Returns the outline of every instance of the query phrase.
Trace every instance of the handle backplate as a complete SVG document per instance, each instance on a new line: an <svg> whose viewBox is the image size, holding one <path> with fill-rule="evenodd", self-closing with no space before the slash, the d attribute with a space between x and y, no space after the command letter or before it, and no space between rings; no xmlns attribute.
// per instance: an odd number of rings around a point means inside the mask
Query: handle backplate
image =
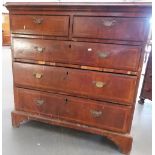
<svg viewBox="0 0 155 155"><path fill-rule="evenodd" d="M35 46L34 48L37 52L42 53L45 49L46 48L40 47Z"/></svg>
<svg viewBox="0 0 155 155"><path fill-rule="evenodd" d="M97 118L97 117L101 117L102 113L102 111L93 110L89 111L91 112L92 117Z"/></svg>
<svg viewBox="0 0 155 155"><path fill-rule="evenodd" d="M96 84L94 85L98 88L101 88L105 86L107 84L105 82L99 81L94 81L92 82Z"/></svg>
<svg viewBox="0 0 155 155"><path fill-rule="evenodd" d="M114 26L117 21L116 20L111 18L106 18L108 19L103 19L102 22L104 26L109 27Z"/></svg>
<svg viewBox="0 0 155 155"><path fill-rule="evenodd" d="M45 101L41 99L37 99L36 102L37 105L39 106L43 105Z"/></svg>
<svg viewBox="0 0 155 155"><path fill-rule="evenodd" d="M36 24L42 24L43 22L43 18L35 17L33 17L33 22Z"/></svg>
<svg viewBox="0 0 155 155"><path fill-rule="evenodd" d="M38 79L42 78L43 74L41 73L33 73L34 77Z"/></svg>
<svg viewBox="0 0 155 155"><path fill-rule="evenodd" d="M99 52L98 55L100 58L107 58L109 56L109 52Z"/></svg>

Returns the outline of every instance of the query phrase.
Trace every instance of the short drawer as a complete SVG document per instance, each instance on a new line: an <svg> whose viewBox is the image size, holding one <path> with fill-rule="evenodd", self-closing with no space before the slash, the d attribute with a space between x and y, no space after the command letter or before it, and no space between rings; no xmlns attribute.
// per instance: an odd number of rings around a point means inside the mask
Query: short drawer
<svg viewBox="0 0 155 155"><path fill-rule="evenodd" d="M133 18L113 17L97 17L79 16L74 16L73 33L73 37L85 38L110 39L124 40L139 41L144 41L145 37L145 27L147 27L149 22L144 18Z"/></svg>
<svg viewBox="0 0 155 155"><path fill-rule="evenodd" d="M83 42L58 41L54 40L31 39L16 38L14 38L13 41L13 54L14 58L22 59L35 60L54 62L69 64L73 64L90 66L108 68L114 69L118 69L134 71L138 71L139 62L141 53L141 48L137 46L118 45L110 44L89 43Z"/></svg>
<svg viewBox="0 0 155 155"><path fill-rule="evenodd" d="M16 103L16 110L17 110L39 114L46 115L50 117L54 117L59 119L63 119L69 121L99 128L122 132L128 132L129 128L129 122L131 115L131 109L130 107L115 105L104 102L99 102L91 100L76 98L78 97L72 97L68 96L49 93L42 92L38 91L30 90L19 88L15 88L16 98L17 96Z"/></svg>
<svg viewBox="0 0 155 155"><path fill-rule="evenodd" d="M11 27L12 33L32 34L44 35L48 35L59 36L66 37L68 36L69 28L69 16L59 16L53 15L49 16L41 15L11 15Z"/></svg>
<svg viewBox="0 0 155 155"><path fill-rule="evenodd" d="M136 86L136 79L138 79L134 76L125 76L117 74L106 73L84 70L64 68L62 67L54 67L50 66L36 65L20 63L14 63L13 68L14 66L14 81L16 85L21 85L27 87L38 88L46 90L52 90L56 92L61 92L69 94L82 96L91 98L93 99L110 101L129 105L129 104L133 104Z"/></svg>

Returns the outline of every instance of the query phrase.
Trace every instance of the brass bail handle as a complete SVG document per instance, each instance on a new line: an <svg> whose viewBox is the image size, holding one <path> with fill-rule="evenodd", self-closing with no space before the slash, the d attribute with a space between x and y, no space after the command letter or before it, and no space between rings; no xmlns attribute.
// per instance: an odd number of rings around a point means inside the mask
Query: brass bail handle
<svg viewBox="0 0 155 155"><path fill-rule="evenodd" d="M101 88L105 86L106 84L106 82L98 81L93 81L93 82L97 88Z"/></svg>
<svg viewBox="0 0 155 155"><path fill-rule="evenodd" d="M39 47L35 46L34 48L37 52L41 53L46 49L43 47Z"/></svg>
<svg viewBox="0 0 155 155"><path fill-rule="evenodd" d="M39 106L43 105L45 101L41 99L37 99L36 102L37 105Z"/></svg>
<svg viewBox="0 0 155 155"><path fill-rule="evenodd" d="M100 58L106 58L111 54L108 52L99 52L98 55Z"/></svg>
<svg viewBox="0 0 155 155"><path fill-rule="evenodd" d="M38 72L34 73L33 72L34 77L38 79L39 79L43 77L43 74L41 73L36 73Z"/></svg>
<svg viewBox="0 0 155 155"><path fill-rule="evenodd" d="M111 18L107 18L106 20L106 18L102 20L104 22L102 22L104 26L109 27L113 26L118 22L116 20Z"/></svg>
<svg viewBox="0 0 155 155"><path fill-rule="evenodd" d="M102 113L102 111L92 110L90 112L91 114L94 118L101 117Z"/></svg>
<svg viewBox="0 0 155 155"><path fill-rule="evenodd" d="M33 17L33 22L36 24L42 24L43 22L43 18L37 17Z"/></svg>

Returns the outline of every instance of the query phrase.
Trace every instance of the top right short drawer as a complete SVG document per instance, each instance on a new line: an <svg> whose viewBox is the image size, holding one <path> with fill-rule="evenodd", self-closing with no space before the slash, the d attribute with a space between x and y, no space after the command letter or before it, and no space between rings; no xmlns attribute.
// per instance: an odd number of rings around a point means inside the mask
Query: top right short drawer
<svg viewBox="0 0 155 155"><path fill-rule="evenodd" d="M76 38L81 38L100 39L109 39L116 40L135 41L144 41L146 37L146 31L149 24L148 19L146 18L136 18L112 17L99 17L81 16L74 16L73 25L73 37Z"/></svg>

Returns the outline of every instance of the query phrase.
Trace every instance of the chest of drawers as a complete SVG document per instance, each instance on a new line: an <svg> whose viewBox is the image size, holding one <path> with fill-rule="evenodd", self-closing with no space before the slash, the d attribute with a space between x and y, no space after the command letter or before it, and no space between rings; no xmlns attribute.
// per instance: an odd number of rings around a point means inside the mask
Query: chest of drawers
<svg viewBox="0 0 155 155"><path fill-rule="evenodd" d="M7 3L6 6L10 13L10 21L12 42L11 46L12 50L12 57L14 84L14 89L15 109L12 113L12 123L14 127L18 127L20 123L26 120L35 120L48 123L53 125L57 125L71 128L82 131L105 136L113 141L120 149L124 153L129 153L132 145L132 137L128 134L130 133L136 98L138 84L143 61L144 49L147 39L149 28L149 19L151 15L151 4L147 3L81 3Z"/></svg>

